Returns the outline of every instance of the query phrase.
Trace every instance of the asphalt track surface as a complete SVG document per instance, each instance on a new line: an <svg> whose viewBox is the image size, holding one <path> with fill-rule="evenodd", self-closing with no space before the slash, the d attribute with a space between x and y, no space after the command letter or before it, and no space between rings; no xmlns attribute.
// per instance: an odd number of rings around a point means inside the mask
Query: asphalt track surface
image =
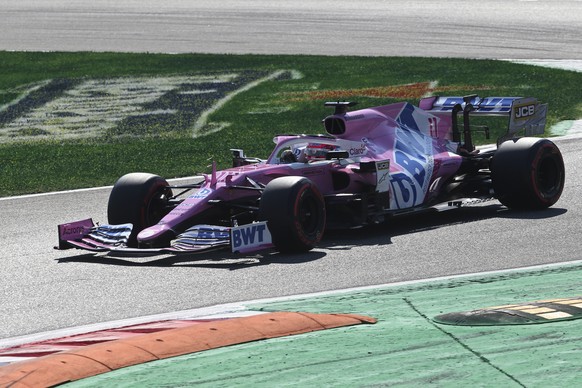
<svg viewBox="0 0 582 388"><path fill-rule="evenodd" d="M579 244L581 183L576 171L581 162L579 138L557 140L564 156L567 170L566 188L557 206L540 213L513 213L494 202L473 209L465 209L433 217L416 217L375 228L327 236L321 248L304 255L290 256L275 254L245 257L214 255L199 257L124 258L87 254L77 251L55 252L56 224L87 217L104 222L108 188L0 200L0 238L2 249L0 339L56 329L245 300L347 288L580 259ZM374 5L380 2L312 2L278 2L281 8L270 7L268 2L221 2L221 8L196 2L166 2L163 8L151 1L131 1L118 6L114 1L72 2L6 1L0 5L0 22L4 29L0 50L56 50L299 53L373 55L418 55L509 58L579 59L582 54L579 37L581 2L492 1L478 8L466 2L431 2L415 9L405 2L389 2L389 11Z"/></svg>
<svg viewBox="0 0 582 388"><path fill-rule="evenodd" d="M67 0L3 0L0 6L0 23L2 29L1 50L96 51L180 52L355 55L472 57L477 58L582 59L580 32L582 28L582 2L578 0L491 0L479 2L453 0L421 1L395 0L250 0L169 0L165 1L143 0L118 1L114 0L73 1Z"/></svg>

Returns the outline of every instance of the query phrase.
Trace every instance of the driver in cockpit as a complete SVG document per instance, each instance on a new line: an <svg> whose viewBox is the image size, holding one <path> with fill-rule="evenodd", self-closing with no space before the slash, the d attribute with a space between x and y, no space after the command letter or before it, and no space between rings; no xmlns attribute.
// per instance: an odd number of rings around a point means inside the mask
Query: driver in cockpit
<svg viewBox="0 0 582 388"><path fill-rule="evenodd" d="M285 164L293 163L298 161L297 157L293 151L289 149L282 151L280 158L280 163Z"/></svg>

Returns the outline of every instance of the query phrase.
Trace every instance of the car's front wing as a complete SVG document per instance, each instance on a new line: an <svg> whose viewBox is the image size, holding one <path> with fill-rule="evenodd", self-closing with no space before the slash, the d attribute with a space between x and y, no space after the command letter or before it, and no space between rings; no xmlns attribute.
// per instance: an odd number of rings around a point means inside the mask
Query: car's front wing
<svg viewBox="0 0 582 388"><path fill-rule="evenodd" d="M233 227L227 227L211 225L196 225L179 234L167 247L155 248L132 248L127 245L133 227L132 224L112 225L95 225L91 218L69 223L58 225L59 245L54 248L61 249L76 248L96 252L116 252L130 254L158 254L195 253L213 250L231 248L232 252L245 253L272 248L272 239L266 222L259 222Z"/></svg>

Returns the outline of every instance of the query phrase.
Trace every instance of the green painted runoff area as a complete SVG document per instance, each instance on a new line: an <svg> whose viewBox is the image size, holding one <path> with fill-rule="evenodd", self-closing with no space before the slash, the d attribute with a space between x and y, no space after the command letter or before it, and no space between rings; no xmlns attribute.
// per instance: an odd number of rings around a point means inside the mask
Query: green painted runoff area
<svg viewBox="0 0 582 388"><path fill-rule="evenodd" d="M319 313L355 313L378 318L377 324L355 326L249 343L206 351L130 367L67 384L67 387L115 386L120 387L171 387L195 385L205 387L256 386L420 386L428 384L447 387L486 386L520 387L555 386L577 386L582 375L582 320L575 319L523 325L459 326L435 323L433 317L450 312L469 311L495 306L511 305L550 299L573 298L582 295L582 262L563 265L475 276L411 283L247 306L251 310L274 311L299 311Z"/></svg>

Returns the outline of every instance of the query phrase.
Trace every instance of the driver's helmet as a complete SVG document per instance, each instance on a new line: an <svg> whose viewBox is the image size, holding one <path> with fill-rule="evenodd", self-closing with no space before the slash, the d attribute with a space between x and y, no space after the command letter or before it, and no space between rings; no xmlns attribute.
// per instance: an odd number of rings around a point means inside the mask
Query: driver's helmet
<svg viewBox="0 0 582 388"><path fill-rule="evenodd" d="M294 152L290 149L286 149L288 150L285 150L281 153L280 162L286 164L297 162L297 157Z"/></svg>
<svg viewBox="0 0 582 388"><path fill-rule="evenodd" d="M338 147L334 145L321 143L309 143L306 147L305 152L305 156L308 161L313 160L325 160L328 152L338 149Z"/></svg>

